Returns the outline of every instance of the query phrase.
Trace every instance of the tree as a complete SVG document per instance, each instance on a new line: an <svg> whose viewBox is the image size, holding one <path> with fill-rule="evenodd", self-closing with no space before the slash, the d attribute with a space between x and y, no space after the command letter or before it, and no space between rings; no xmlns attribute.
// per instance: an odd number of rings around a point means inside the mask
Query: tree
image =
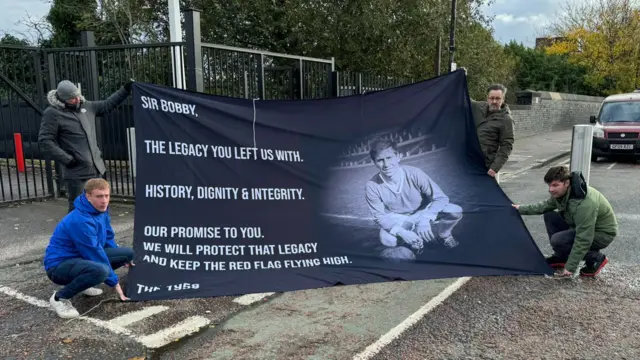
<svg viewBox="0 0 640 360"><path fill-rule="evenodd" d="M434 69L435 47L437 38L441 36L445 50L448 37L451 0L333 0L291 0L287 1L259 0L191 0L190 5L204 10L201 16L203 41L207 42L321 58L335 57L339 71L351 71L402 78L425 79L435 75ZM456 31L457 47L456 58L459 65L469 67L470 90L477 96L485 97L485 87L494 82L508 82L512 65L498 43L493 39L490 27L490 20L484 17L480 9L485 0L458 0ZM447 64L448 52L443 51L443 64ZM489 60L497 65L489 67L483 65Z"/></svg>
<svg viewBox="0 0 640 360"><path fill-rule="evenodd" d="M515 59L515 84L516 90L528 90L551 91L589 95L597 95L596 90L585 85L584 80L587 70L584 66L570 63L568 55L548 54L542 49L532 49L516 43L512 40L509 44L505 45L505 50L509 55Z"/></svg>
<svg viewBox="0 0 640 360"><path fill-rule="evenodd" d="M51 25L52 34L51 43L51 47L71 47L80 45L80 32L83 30L94 30L96 26L100 22L96 13L97 5L95 0L53 0L53 2L46 19Z"/></svg>
<svg viewBox="0 0 640 360"><path fill-rule="evenodd" d="M588 69L585 79L585 84L595 89L602 95L606 95L631 91L639 85L640 79L640 13L637 3L630 0L598 0L593 2L575 6L568 4L564 7L566 14L553 24L554 34L562 39L546 49L548 54L557 54L568 55L569 61Z"/></svg>

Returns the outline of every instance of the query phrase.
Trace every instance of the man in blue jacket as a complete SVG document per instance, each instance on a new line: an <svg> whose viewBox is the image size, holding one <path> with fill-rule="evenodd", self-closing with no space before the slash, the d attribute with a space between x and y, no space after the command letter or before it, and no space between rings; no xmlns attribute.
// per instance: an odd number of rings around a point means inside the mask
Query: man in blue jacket
<svg viewBox="0 0 640 360"><path fill-rule="evenodd" d="M114 288L122 301L129 300L124 294L114 270L124 266L128 267L133 264L133 252L131 248L119 247L115 241L115 235L111 225L108 210L110 198L110 186L106 180L98 178L88 180L84 188L84 193L75 199L75 209L62 219L55 229L45 252L44 265L48 278L54 283L65 287L53 293L50 299L50 304L59 316L63 318L73 318L80 315L71 303L69 299L80 293L90 296L97 296L102 294L102 290L93 287L102 283Z"/></svg>

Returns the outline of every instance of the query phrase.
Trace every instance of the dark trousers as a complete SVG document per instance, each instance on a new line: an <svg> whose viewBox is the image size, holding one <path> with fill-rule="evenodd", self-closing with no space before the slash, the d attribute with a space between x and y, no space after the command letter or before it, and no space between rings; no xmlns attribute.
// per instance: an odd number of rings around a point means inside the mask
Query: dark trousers
<svg viewBox="0 0 640 360"><path fill-rule="evenodd" d="M75 209L74 203L75 199L83 193L85 184L92 178L86 178L82 179L70 179L66 180L68 199L68 211L69 213ZM97 174L96 177L100 177Z"/></svg>
<svg viewBox="0 0 640 360"><path fill-rule="evenodd" d="M65 299L69 299L81 292L87 289L103 283L109 275L110 270L107 265L100 263L80 258L72 258L64 261L47 271L47 276L53 283L65 286L57 292L58 298ZM104 249L106 254L109 259L112 269L117 269L132 261L134 254L132 248L121 247L117 248L108 248Z"/></svg>
<svg viewBox="0 0 640 360"><path fill-rule="evenodd" d="M567 260L572 249L576 234L575 230L570 228L568 224L564 220L559 213L555 211L544 213L544 220L547 232L550 240L550 244L554 252L554 256L565 261ZM598 246L596 241L594 241L584 258L587 265L589 265L601 260L604 255L599 251L605 247ZM597 238L599 234L596 232L595 237Z"/></svg>

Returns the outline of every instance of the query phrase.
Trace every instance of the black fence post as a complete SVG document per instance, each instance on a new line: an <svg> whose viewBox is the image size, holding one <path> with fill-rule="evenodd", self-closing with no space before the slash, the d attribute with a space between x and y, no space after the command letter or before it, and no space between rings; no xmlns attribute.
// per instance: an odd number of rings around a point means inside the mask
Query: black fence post
<svg viewBox="0 0 640 360"><path fill-rule="evenodd" d="M337 71L331 71L328 73L329 77L329 96L332 97L339 97L340 95L340 90L339 92L340 87L339 80L339 72Z"/></svg>
<svg viewBox="0 0 640 360"><path fill-rule="evenodd" d="M50 89L55 89L58 84L56 77L56 70L55 65L56 65L54 53L46 53L47 64L49 83ZM61 197L66 194L66 187L65 183L62 179L64 170L60 163L55 162L55 181L57 190L56 193L56 197Z"/></svg>
<svg viewBox="0 0 640 360"><path fill-rule="evenodd" d="M442 54L441 43L441 38L439 35L436 42L435 63L435 76L439 76L441 73L441 58Z"/></svg>
<svg viewBox="0 0 640 360"><path fill-rule="evenodd" d="M289 71L290 73L290 100L300 100L304 99L303 86L303 80L302 59L297 64L291 67Z"/></svg>
<svg viewBox="0 0 640 360"><path fill-rule="evenodd" d="M200 11L195 9L188 9L185 13L186 56L186 71L187 89L191 91L204 92L204 80L203 76L201 35L200 18Z"/></svg>
<svg viewBox="0 0 640 360"><path fill-rule="evenodd" d="M259 57L260 57L260 62L258 66L258 95L261 100L264 100L266 97L265 85L265 81L264 76L265 76L264 65L264 54L261 53Z"/></svg>
<svg viewBox="0 0 640 360"><path fill-rule="evenodd" d="M34 51L34 63L36 67L36 93L38 97L37 103L44 112L47 101L45 95L44 69L42 55L44 54L40 51ZM44 160L45 164L45 169L47 189L47 193L51 196L55 196L53 180L53 171L51 161L47 155L43 152L39 142L38 145L38 157Z"/></svg>
<svg viewBox="0 0 640 360"><path fill-rule="evenodd" d="M87 94L91 100L100 100L99 87L99 82L97 61L96 50L89 50L88 53L88 62L86 63L87 79ZM81 46L85 48L92 48L96 46L95 39L95 35L93 31L81 31ZM97 116L94 126L98 143L103 150L104 148L104 141L102 131L102 118ZM106 173L105 175L102 177L106 177Z"/></svg>

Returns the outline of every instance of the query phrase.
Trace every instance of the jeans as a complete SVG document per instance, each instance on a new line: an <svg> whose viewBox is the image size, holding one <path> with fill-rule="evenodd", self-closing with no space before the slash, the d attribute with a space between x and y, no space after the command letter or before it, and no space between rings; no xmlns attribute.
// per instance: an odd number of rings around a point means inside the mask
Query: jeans
<svg viewBox="0 0 640 360"><path fill-rule="evenodd" d="M80 179L66 180L68 199L68 211L69 213L75 209L74 203L75 199L83 193L84 187L89 178L85 179Z"/></svg>
<svg viewBox="0 0 640 360"><path fill-rule="evenodd" d="M104 282L108 276L110 271L109 267L104 264L80 258L72 258L64 261L47 271L47 276L53 283L65 286L56 293L59 299L69 299L81 292L87 289L100 284ZM118 248L108 248L104 249L113 270L117 269L132 261L134 256L132 248L120 247Z"/></svg>
<svg viewBox="0 0 640 360"><path fill-rule="evenodd" d="M550 244L554 251L554 255L558 258L566 261L570 255L576 235L576 231L570 228L559 213L555 211L550 211L543 214L546 229L550 240ZM597 246L598 241L594 241L584 258L587 265L592 264L603 259L603 254L599 251L605 247ZM594 240L603 235L596 232L594 238Z"/></svg>

